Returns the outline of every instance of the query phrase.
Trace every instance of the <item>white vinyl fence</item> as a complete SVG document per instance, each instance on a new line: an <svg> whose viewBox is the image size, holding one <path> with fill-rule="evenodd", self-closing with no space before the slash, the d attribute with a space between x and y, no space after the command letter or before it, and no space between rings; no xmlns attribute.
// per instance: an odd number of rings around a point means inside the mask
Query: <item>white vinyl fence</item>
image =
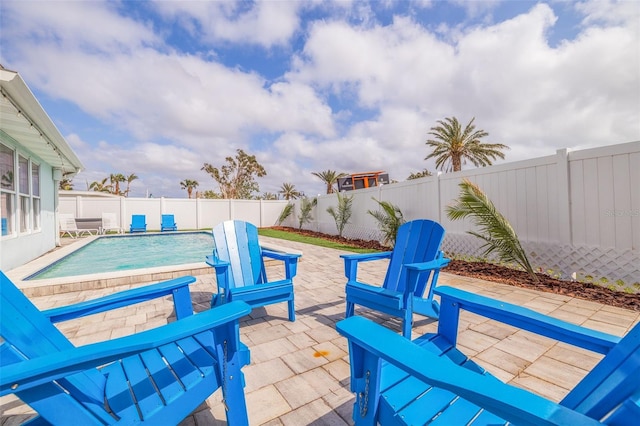
<svg viewBox="0 0 640 426"><path fill-rule="evenodd" d="M577 151L559 150L552 156L445 174L349 192L354 197L352 218L343 231L346 238L371 240L382 238L375 219L366 212L379 209L374 199L389 202L399 207L407 220L426 218L441 222L447 231L443 249L451 255L481 257L480 240L466 233L473 227L468 221L450 221L446 215L446 206L458 197L460 180L466 178L479 185L514 228L535 267L564 279L593 280L605 285L636 292L640 291L640 142L629 143ZM274 226L288 201L129 198L117 197L102 198L78 195L77 191L61 192L59 213L71 213L80 218L100 217L102 212L115 212L122 227L128 229L132 214L146 214L149 230L159 230L161 214L174 214L179 230L211 228L221 221L232 219L246 220L262 227ZM302 228L337 235L335 221L326 211L329 206L337 207L337 195L318 196L311 223L304 224ZM294 213L282 224L297 228L301 201L296 199Z"/></svg>
<svg viewBox="0 0 640 426"><path fill-rule="evenodd" d="M131 223L131 215L140 214L146 215L147 230L160 230L161 214L173 214L179 230L211 229L220 222L231 219L248 221L260 227L267 227L275 225L279 216L287 202L275 200L235 200L149 198L101 197L93 196L89 193L76 191L61 191L59 207L59 213L73 214L77 218L101 218L102 213L114 213L120 226L127 231Z"/></svg>
<svg viewBox="0 0 640 426"><path fill-rule="evenodd" d="M477 184L510 222L534 265L541 270L566 279L593 280L605 285L636 292L640 291L640 142L629 143L577 151L560 150L554 155L528 160L440 175L346 193L354 196L352 217L344 232L346 238L381 239L375 219L366 211L379 209L374 199L390 202L399 207L407 220L426 218L438 221L446 228L444 250L451 254L478 257L482 254L480 240L466 233L473 225L468 221L449 221L445 208L459 196L459 182L465 177ZM326 211L329 206L337 207L337 195L321 195L313 212L313 221L302 228L337 235L335 221ZM298 228L299 199L294 214L283 224Z"/></svg>

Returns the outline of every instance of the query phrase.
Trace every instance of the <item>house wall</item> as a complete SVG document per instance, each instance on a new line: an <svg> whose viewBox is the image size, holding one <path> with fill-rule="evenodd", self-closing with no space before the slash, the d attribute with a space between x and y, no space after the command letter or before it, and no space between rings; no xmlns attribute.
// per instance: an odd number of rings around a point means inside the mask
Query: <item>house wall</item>
<svg viewBox="0 0 640 426"><path fill-rule="evenodd" d="M14 224L16 232L12 234L0 237L0 269L9 270L30 261L55 248L56 242L57 227L55 217L55 202L54 198L57 188L54 180L52 167L36 156L22 147L13 140L0 133L2 143L14 150L24 157L29 158L40 165L40 176L41 224L40 228L23 233L18 231L18 224Z"/></svg>
<svg viewBox="0 0 640 426"><path fill-rule="evenodd" d="M459 196L459 183L466 178L477 184L510 222L534 265L541 270L561 277L588 280L600 280L607 285L627 287L632 291L640 291L640 141L578 151L558 150L555 155L429 177L345 193L354 196L352 221L345 227L344 234L348 238L380 239L381 235L374 218L366 211L379 209L374 199L390 202L399 207L406 219L428 218L442 223L447 232L443 246L447 252L467 256L482 257L481 241L466 232L475 228L468 220L451 222L447 217L445 208ZM337 235L335 221L325 210L330 206L337 206L337 195L318 196L318 203L313 213L314 220L303 228ZM296 213L286 221L284 225L298 227L296 216L300 207L297 200Z"/></svg>

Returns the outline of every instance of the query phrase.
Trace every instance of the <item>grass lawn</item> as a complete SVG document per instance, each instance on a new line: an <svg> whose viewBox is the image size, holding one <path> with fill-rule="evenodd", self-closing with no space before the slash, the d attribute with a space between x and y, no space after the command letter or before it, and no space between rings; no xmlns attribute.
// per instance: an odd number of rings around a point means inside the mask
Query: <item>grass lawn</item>
<svg viewBox="0 0 640 426"><path fill-rule="evenodd" d="M279 230L268 228L259 228L258 231L259 235L269 237L292 241L315 245L335 249L354 252L357 253L370 253L377 252L378 250L363 248L343 242L334 241L326 239Z"/></svg>

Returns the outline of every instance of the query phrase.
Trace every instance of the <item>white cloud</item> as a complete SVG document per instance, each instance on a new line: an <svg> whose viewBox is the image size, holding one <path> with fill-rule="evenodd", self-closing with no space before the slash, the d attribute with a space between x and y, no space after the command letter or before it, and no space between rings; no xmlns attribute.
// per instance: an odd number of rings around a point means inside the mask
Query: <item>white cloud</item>
<svg viewBox="0 0 640 426"><path fill-rule="evenodd" d="M468 27L465 22L444 22L437 30L413 16L394 15L390 25L380 24L370 4L358 2L157 2L150 6L162 12L162 19L136 20L120 15L127 3L43 2L37 9L28 2L2 2L2 64L20 72L29 85L55 100L65 99L124 136L122 141L99 135L72 134L67 137L94 181L113 172L136 173L142 178L133 185L136 192L150 188L155 195L182 195L178 182L186 178L201 181L200 189L216 189L213 180L199 169L204 161L219 165L239 147L256 156L269 174L260 181L262 191L275 192L285 181L310 194L323 191L323 184L310 173L328 169L349 172L383 169L398 181L426 167L434 171L433 163L425 161L427 131L440 119L454 115L465 124L475 115L477 126L491 133L487 141L508 144L507 161L553 154L558 148L612 144L640 139L640 58L637 51L640 16L638 2L583 1L574 5L581 23L577 37L552 46L547 37L560 23L550 4L533 5L529 11L505 21ZM272 50L293 51L289 70L275 79L235 64L225 64L215 50L218 45L256 49L256 64ZM200 45L187 54L167 45L163 38L176 31L166 23L188 31ZM465 5L469 18L487 14L483 22L492 22L493 3ZM313 9L326 19L301 22L301 15ZM407 8L432 7L428 1ZM384 12L393 11L394 2L387 3Z"/></svg>
<svg viewBox="0 0 640 426"><path fill-rule="evenodd" d="M240 1L211 1L170 2L162 1L157 1L154 6L168 18L176 18L178 23L183 26L195 36L202 37L207 41L214 43L223 41L244 44L256 44L267 48L277 45L285 45L298 29L300 24L298 14L302 3L295 1L261 1L253 3L246 9L247 3Z"/></svg>

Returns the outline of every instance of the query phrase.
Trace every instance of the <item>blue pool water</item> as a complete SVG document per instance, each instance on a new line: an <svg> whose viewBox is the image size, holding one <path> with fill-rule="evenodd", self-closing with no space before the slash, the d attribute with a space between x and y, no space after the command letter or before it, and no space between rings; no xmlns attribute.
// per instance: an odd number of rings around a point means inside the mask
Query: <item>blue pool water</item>
<svg viewBox="0 0 640 426"><path fill-rule="evenodd" d="M145 268L203 262L206 255L210 255L213 249L213 239L211 233L203 232L186 233L154 234L115 236L107 236L101 237L32 275L26 279L43 279Z"/></svg>

